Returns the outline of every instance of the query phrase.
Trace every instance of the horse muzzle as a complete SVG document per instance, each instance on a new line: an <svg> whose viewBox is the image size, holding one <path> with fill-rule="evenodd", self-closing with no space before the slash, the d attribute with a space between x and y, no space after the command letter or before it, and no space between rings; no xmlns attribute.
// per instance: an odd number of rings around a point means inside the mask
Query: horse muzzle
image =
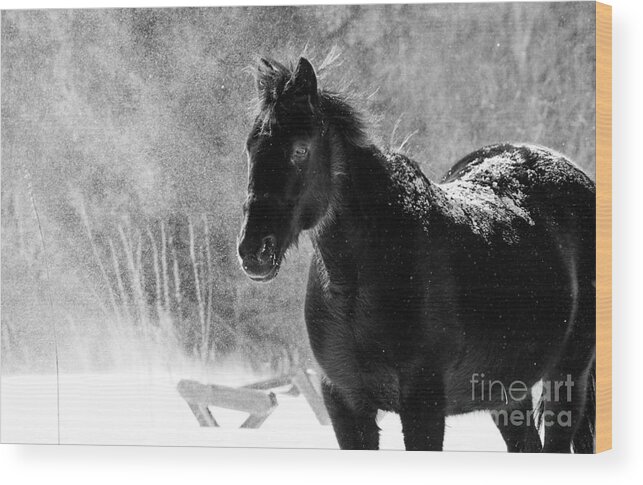
<svg viewBox="0 0 643 485"><path fill-rule="evenodd" d="M277 245L277 238L273 235L269 235L264 237L260 240L258 245L253 243L246 238L241 241L238 247L239 257L242 269L252 280L265 282L272 279L277 275L281 261L281 259Z"/></svg>

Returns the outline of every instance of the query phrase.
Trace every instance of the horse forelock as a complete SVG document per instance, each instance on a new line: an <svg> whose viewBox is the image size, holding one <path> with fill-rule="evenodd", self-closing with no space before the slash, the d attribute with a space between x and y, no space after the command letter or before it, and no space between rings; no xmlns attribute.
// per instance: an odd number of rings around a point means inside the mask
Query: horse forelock
<svg viewBox="0 0 643 485"><path fill-rule="evenodd" d="M332 124L336 126L346 141L355 146L364 147L370 144L365 119L355 107L349 93L341 93L324 89L320 89L315 100L308 98L304 99L288 96L290 83L293 79L295 70L294 63L290 62L286 65L272 59L261 58L254 73L258 89L258 96L256 104L256 127L261 134L271 135L275 126L292 124L293 119L297 121L308 119L313 122L320 122L326 126ZM337 63L337 54L333 51L321 65L320 70L325 72L319 77L324 78L325 73Z"/></svg>

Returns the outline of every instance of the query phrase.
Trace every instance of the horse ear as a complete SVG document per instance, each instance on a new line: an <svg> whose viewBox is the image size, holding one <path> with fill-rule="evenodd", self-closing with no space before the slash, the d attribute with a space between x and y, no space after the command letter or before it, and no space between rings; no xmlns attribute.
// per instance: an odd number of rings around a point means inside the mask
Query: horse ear
<svg viewBox="0 0 643 485"><path fill-rule="evenodd" d="M262 57L257 63L255 79L256 79L256 87L260 96L265 99L270 94L272 81L274 76L275 69L269 59Z"/></svg>
<svg viewBox="0 0 643 485"><path fill-rule="evenodd" d="M301 57L291 80L289 88L296 94L308 95L312 97L316 97L318 93L317 90L317 78L313 67L309 61L305 58Z"/></svg>

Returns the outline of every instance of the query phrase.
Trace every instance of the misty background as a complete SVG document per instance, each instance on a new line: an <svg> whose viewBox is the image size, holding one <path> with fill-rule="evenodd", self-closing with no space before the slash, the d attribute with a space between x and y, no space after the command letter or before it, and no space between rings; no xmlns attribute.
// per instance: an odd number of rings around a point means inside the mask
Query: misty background
<svg viewBox="0 0 643 485"><path fill-rule="evenodd" d="M371 115L373 137L381 147L403 147L419 163L430 179L437 180L461 157L487 143L521 141L545 145L569 156L593 178L595 174L594 3L481 4L3 11L1 40L2 246L2 374L44 373L54 371L54 331L57 335L60 372L94 372L188 361L207 368L232 358L260 370L279 374L296 365L312 365L302 313L310 249L308 242L291 252L277 279L269 284L252 283L238 268L236 245L246 187L244 142L253 120L254 81L248 70L260 55L296 60L303 51L317 66L333 48L342 52L336 66L320 84L353 91L356 106Z"/></svg>

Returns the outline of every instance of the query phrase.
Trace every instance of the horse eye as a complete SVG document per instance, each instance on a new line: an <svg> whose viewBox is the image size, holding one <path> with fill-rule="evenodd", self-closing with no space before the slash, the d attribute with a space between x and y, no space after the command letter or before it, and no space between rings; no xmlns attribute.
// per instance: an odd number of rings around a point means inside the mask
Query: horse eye
<svg viewBox="0 0 643 485"><path fill-rule="evenodd" d="M304 161L308 153L308 147L299 145L301 146L299 146L295 147L292 153L291 159L293 163L300 163Z"/></svg>

